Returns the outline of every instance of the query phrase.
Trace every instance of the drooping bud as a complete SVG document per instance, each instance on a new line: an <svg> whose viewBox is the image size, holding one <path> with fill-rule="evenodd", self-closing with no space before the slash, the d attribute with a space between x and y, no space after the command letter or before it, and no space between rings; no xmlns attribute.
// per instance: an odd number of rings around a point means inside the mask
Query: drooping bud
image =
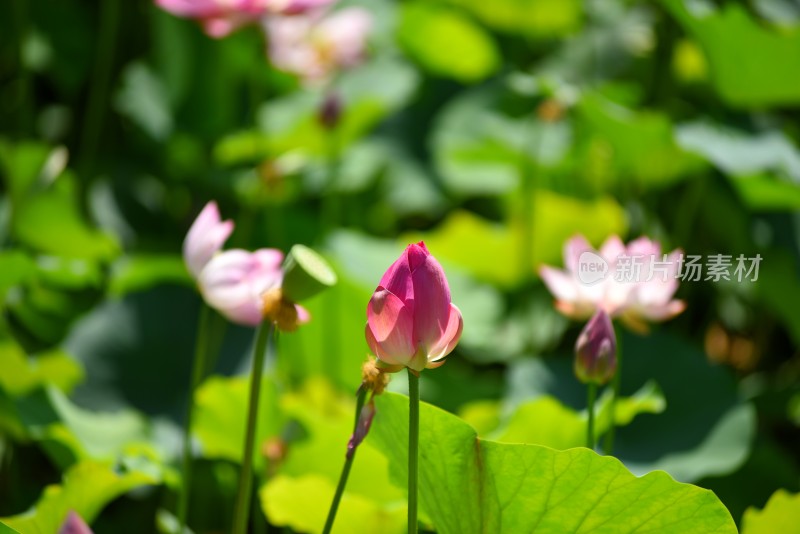
<svg viewBox="0 0 800 534"><path fill-rule="evenodd" d="M358 446L365 438L371 426L375 413L374 399L370 398L370 401L362 407L355 429L348 443L346 457L351 458L355 453L355 451Z"/></svg>
<svg viewBox="0 0 800 534"><path fill-rule="evenodd" d="M79 514L74 511L70 511L59 529L58 534L92 534L92 531Z"/></svg>
<svg viewBox="0 0 800 534"><path fill-rule="evenodd" d="M336 92L330 91L326 95L319 109L318 116L318 120L323 127L329 130L333 130L338 125L342 111L342 100Z"/></svg>
<svg viewBox="0 0 800 534"><path fill-rule="evenodd" d="M600 385L607 383L615 374L617 365L616 352L616 339L613 325L610 318L604 310L598 310L588 322L578 337L576 344L576 356L574 364L575 373L579 380L585 383L594 383Z"/></svg>

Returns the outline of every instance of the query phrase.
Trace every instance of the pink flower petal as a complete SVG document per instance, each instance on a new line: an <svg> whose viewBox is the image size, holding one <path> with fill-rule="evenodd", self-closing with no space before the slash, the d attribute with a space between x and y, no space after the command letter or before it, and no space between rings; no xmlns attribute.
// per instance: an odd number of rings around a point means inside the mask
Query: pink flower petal
<svg viewBox="0 0 800 534"><path fill-rule="evenodd" d="M373 294L369 303L367 313L367 335L368 343L377 357L388 364L406 364L415 354L413 339L413 320L408 309L399 298L386 289L380 289Z"/></svg>
<svg viewBox="0 0 800 534"><path fill-rule="evenodd" d="M460 339L463 328L463 318L461 313L456 305L451 304L447 327L441 337L438 344L432 348L428 356L429 364L442 359L448 355L455 347Z"/></svg>
<svg viewBox="0 0 800 534"><path fill-rule="evenodd" d="M543 282L549 290L558 301L571 302L578 300L579 294L578 284L580 283L574 275L548 266L542 266L539 270L539 274Z"/></svg>
<svg viewBox="0 0 800 534"><path fill-rule="evenodd" d="M203 268L220 249L232 232L234 227L233 222L229 220L222 222L216 202L210 201L204 208L193 223L188 232L183 244L183 255L186 266L196 279Z"/></svg>
<svg viewBox="0 0 800 534"><path fill-rule="evenodd" d="M578 263L581 254L586 251L593 251L594 249L582 235L576 235L571 238L565 243L563 252L565 269L570 272L577 273L578 271Z"/></svg>
<svg viewBox="0 0 800 534"><path fill-rule="evenodd" d="M451 297L447 281L442 267L432 255L426 255L424 260L411 274L414 290L413 327L414 341L417 347L427 354L437 345L447 328L450 314Z"/></svg>

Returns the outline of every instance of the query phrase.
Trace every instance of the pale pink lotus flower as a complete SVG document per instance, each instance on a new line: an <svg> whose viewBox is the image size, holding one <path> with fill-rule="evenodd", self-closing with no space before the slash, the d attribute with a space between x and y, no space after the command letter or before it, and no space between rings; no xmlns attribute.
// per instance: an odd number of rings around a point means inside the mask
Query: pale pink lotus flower
<svg viewBox="0 0 800 534"><path fill-rule="evenodd" d="M685 310L685 302L672 298L678 286L678 275L682 251L677 249L666 255L662 254L660 243L641 237L625 245L618 236L611 236L604 242L599 251L595 250L583 236L575 236L564 244L564 270L543 266L538 270L542 280L556 299L556 308L566 316L576 319L586 319L601 309L612 317L617 317L638 331L646 327L646 322L660 322L673 317ZM596 279L587 279L587 266L592 263L596 265L608 265L604 275Z"/></svg>
<svg viewBox="0 0 800 534"><path fill-rule="evenodd" d="M366 338L368 345L380 362L387 370L394 371L407 367L417 372L442 365L446 356L454 349L462 334L463 320L460 311L452 302L449 287L443 268L428 251L423 242L409 245L399 259L386 271L368 304L367 313Z"/></svg>
<svg viewBox="0 0 800 534"><path fill-rule="evenodd" d="M302 15L268 17L264 23L269 43L269 57L276 68L295 74L309 84L322 83L337 71L355 66L361 63L365 56L367 36L372 26L372 17L368 11L357 7L351 7L327 14L320 10L312 10Z"/></svg>
<svg viewBox="0 0 800 534"><path fill-rule="evenodd" d="M209 201L192 224L183 244L183 255L186 266L194 278L198 278L203 268L219 251L232 232L234 227L233 220L222 221L216 201Z"/></svg>
<svg viewBox="0 0 800 534"><path fill-rule="evenodd" d="M155 0L156 5L177 16L192 19L199 21L207 35L214 38L223 38L235 30L245 25L258 22L267 15L296 15L331 4L332 0Z"/></svg>
<svg viewBox="0 0 800 534"><path fill-rule="evenodd" d="M198 281L199 287L205 301L231 321L239 324L255 326L264 320L264 294L269 290L280 287L283 277L281 266L284 256L279 249L261 249L251 252L240 249L231 249L216 255L201 271ZM309 314L303 307L295 305L299 324L308 322Z"/></svg>

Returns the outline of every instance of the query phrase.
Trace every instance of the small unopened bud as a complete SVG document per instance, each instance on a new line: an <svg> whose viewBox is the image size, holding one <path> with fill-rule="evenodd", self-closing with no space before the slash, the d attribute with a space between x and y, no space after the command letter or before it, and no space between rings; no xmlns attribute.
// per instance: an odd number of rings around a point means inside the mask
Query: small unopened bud
<svg viewBox="0 0 800 534"><path fill-rule="evenodd" d="M601 385L609 381L615 374L617 365L616 352L616 338L612 323L607 313L602 310L598 310L585 326L579 336L576 345L576 356L574 364L574 370L579 380L585 383L593 383Z"/></svg>
<svg viewBox="0 0 800 534"><path fill-rule="evenodd" d="M58 534L92 534L92 531L84 521L79 514L74 511L70 511L58 530Z"/></svg>
<svg viewBox="0 0 800 534"><path fill-rule="evenodd" d="M338 125L342 111L342 101L338 94L334 92L328 92L320 107L318 114L318 119L323 127L330 130L334 129Z"/></svg>
<svg viewBox="0 0 800 534"><path fill-rule="evenodd" d="M369 402L362 407L355 429L348 443L346 457L348 458L352 458L358 445L364 440L371 426L375 413L375 409L372 397Z"/></svg>

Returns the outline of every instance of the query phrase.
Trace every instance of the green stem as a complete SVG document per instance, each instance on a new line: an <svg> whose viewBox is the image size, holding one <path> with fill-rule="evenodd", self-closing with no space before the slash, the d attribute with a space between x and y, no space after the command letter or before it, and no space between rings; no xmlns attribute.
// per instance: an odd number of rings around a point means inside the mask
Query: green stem
<svg viewBox="0 0 800 534"><path fill-rule="evenodd" d="M616 421L616 406L617 400L620 396L622 367L622 354L621 331L615 326L617 343L616 364L616 370L612 380L612 395L609 407L609 416L610 420L608 430L605 436L603 447L603 453L607 455L612 455L615 437Z"/></svg>
<svg viewBox="0 0 800 534"><path fill-rule="evenodd" d="M274 333L275 327L272 322L264 322L259 326L256 339L253 358L253 366L251 376L247 423L238 492L234 515L233 534L245 534L248 525L252 490L252 467L255 435L258 418L258 411L264 364L267 348Z"/></svg>
<svg viewBox="0 0 800 534"><path fill-rule="evenodd" d="M355 456L355 448L352 453L347 455L345 462L336 490L327 518L322 534L330 534L332 529L339 506ZM367 388L361 387L358 392L355 414L354 433L356 432L361 412L366 400L367 392Z"/></svg>
<svg viewBox="0 0 800 534"><path fill-rule="evenodd" d="M178 503L179 533L184 533L188 512L188 508L191 483L192 460L191 455L191 426L195 392L205 373L209 351L208 346L209 322L212 310L203 302L200 310L197 329L191 379L184 426L183 431L183 456L182 463L183 481Z"/></svg>
<svg viewBox="0 0 800 534"><path fill-rule="evenodd" d="M87 187L92 179L91 174L97 152L97 147L101 137L105 113L108 106L108 96L117 38L117 32L120 18L121 0L102 1L95 66L87 102L87 108L83 124L83 133L81 141L80 164L79 168L81 178L86 181Z"/></svg>
<svg viewBox="0 0 800 534"><path fill-rule="evenodd" d="M595 434L594 430L595 422L595 404L597 393L597 385L591 381L588 385L588 392L587 409L588 413L587 436L586 446L590 449L594 449L595 441Z"/></svg>
<svg viewBox="0 0 800 534"><path fill-rule="evenodd" d="M409 367L408 371L409 393L409 440L408 463L408 534L417 534L418 530L417 520L418 510L418 461L419 427L419 377Z"/></svg>

